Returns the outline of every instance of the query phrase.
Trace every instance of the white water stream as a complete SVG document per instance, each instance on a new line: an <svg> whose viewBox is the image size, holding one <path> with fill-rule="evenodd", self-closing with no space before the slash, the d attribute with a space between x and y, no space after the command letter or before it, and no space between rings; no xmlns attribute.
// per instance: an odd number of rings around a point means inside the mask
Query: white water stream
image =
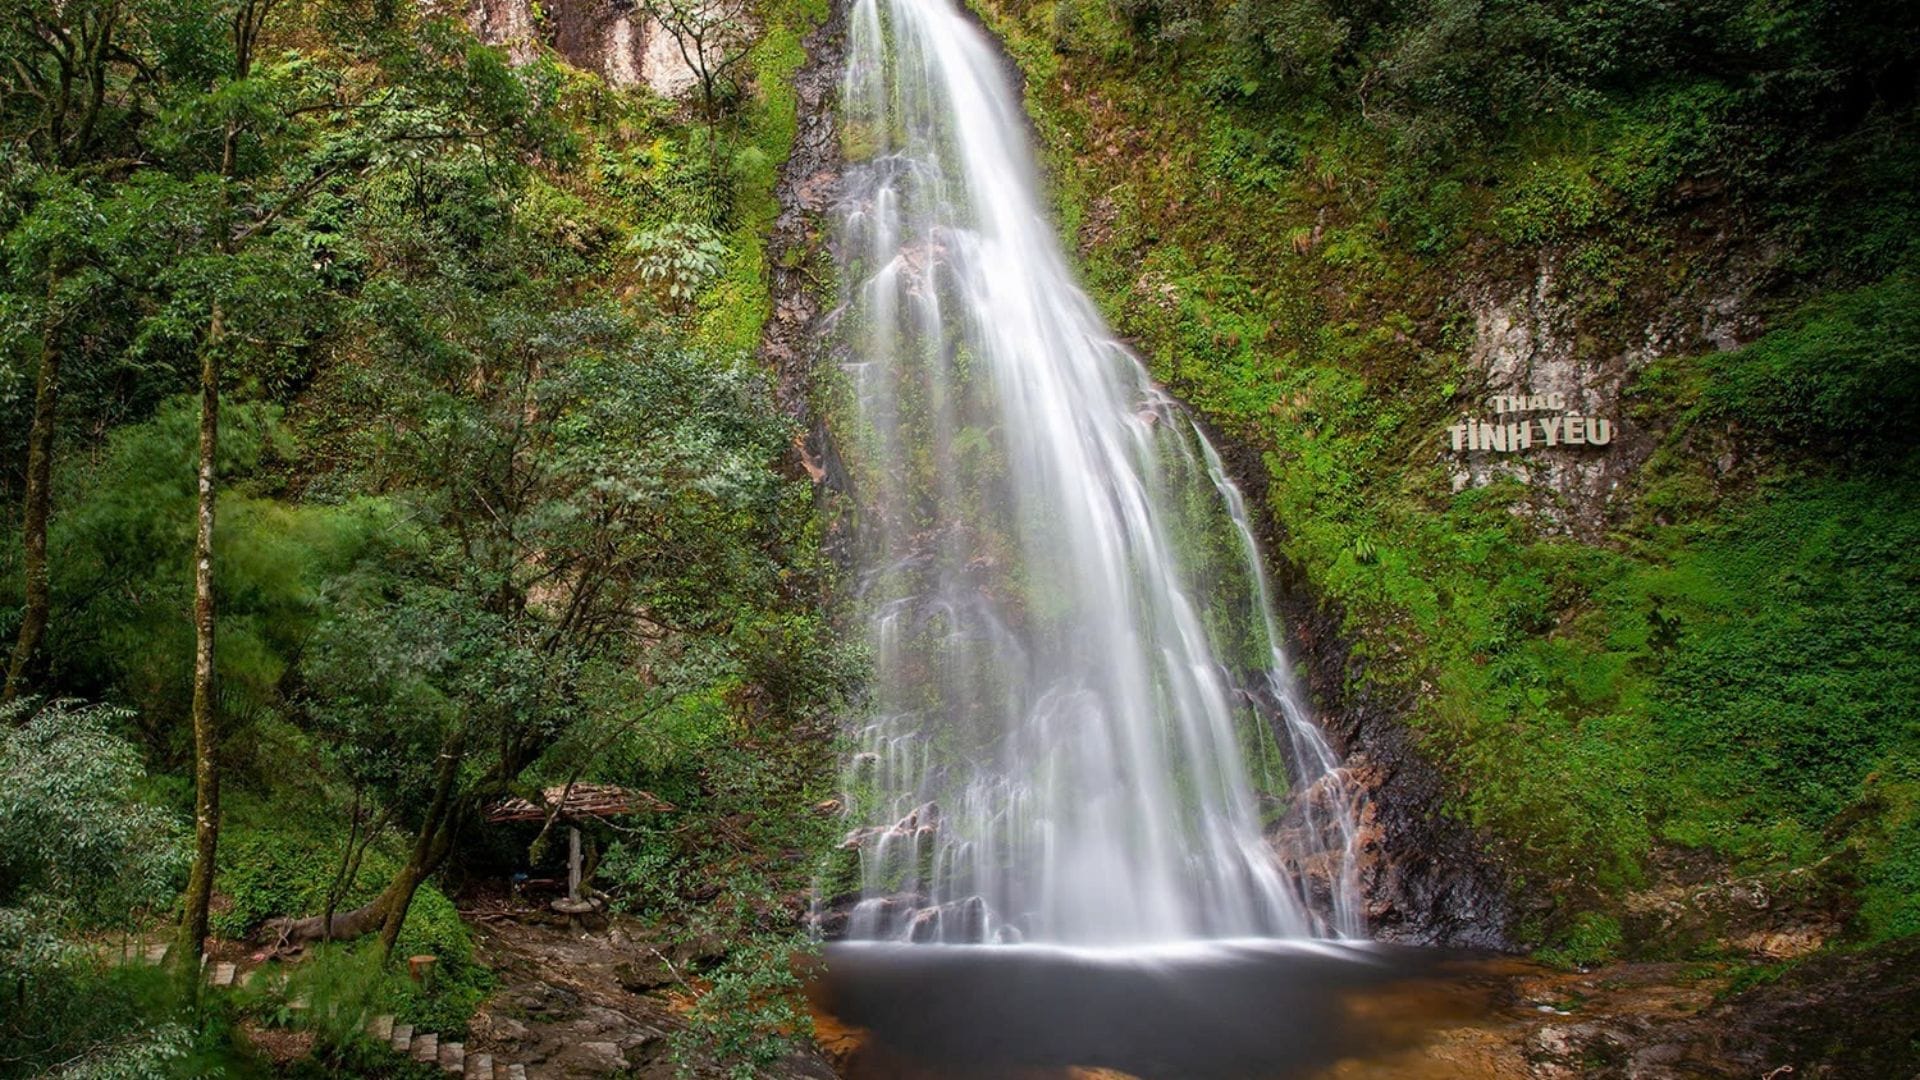
<svg viewBox="0 0 1920 1080"><path fill-rule="evenodd" d="M996 46L948 0L855 0L844 89L849 166L839 245L846 301L836 325L846 354L834 439L849 467L857 513L859 602L871 634L873 684L847 773L849 832L840 903L851 939L1128 945L1239 937L1358 936L1365 932L1353 892L1353 819L1334 756L1293 684L1245 505L1204 435L1115 338L1075 282L1041 203L1025 118Z"/></svg>

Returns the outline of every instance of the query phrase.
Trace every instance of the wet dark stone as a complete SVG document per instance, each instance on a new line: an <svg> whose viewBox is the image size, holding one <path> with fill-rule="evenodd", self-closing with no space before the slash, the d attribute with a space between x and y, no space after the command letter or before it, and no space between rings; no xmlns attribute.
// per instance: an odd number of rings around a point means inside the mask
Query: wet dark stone
<svg viewBox="0 0 1920 1080"><path fill-rule="evenodd" d="M1506 876L1487 843L1467 825L1440 812L1446 795L1443 773L1417 749L1405 720L1416 704L1411 695L1386 691L1377 685L1341 630L1342 612L1315 593L1301 570L1272 555L1280 549L1281 528L1264 510L1253 515L1276 590L1275 602L1286 631L1289 658L1306 669L1305 691L1332 747L1345 758L1345 770L1359 796L1359 882L1371 936L1398 943L1496 949L1512 948L1507 932L1514 916ZM1209 428L1207 433L1252 507L1265 508L1269 474L1260 452Z"/></svg>

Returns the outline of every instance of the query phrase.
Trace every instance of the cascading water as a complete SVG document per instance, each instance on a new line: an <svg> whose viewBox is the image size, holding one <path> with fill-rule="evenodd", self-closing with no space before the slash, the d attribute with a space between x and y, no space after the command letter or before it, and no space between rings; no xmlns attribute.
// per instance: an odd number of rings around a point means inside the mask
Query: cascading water
<svg viewBox="0 0 1920 1080"><path fill-rule="evenodd" d="M1363 932L1352 881L1353 824L1335 757L1299 700L1286 664L1245 506L1204 435L1116 340L1076 286L1039 202L1023 112L992 43L947 0L856 0L844 89L848 175L839 242L846 299L838 319L845 377L834 426L857 506L858 597L871 631L874 682L846 781L853 828L823 896L853 902L843 930L850 939L1128 944L1248 936L1356 936Z"/></svg>

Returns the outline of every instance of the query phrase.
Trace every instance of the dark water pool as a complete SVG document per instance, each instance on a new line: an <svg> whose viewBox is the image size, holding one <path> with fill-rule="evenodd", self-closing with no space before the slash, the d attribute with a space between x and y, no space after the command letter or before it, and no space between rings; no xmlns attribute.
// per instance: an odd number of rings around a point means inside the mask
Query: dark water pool
<svg viewBox="0 0 1920 1080"><path fill-rule="evenodd" d="M838 944L827 947L824 972L814 982L815 1009L853 1032L846 1072L855 1078L1018 1078L1060 1075L1070 1068L1115 1070L1148 1080L1271 1080L1312 1075L1337 1062L1393 1053L1414 1044L1436 1023L1487 1009L1487 989L1469 976L1478 958L1436 951L1320 942L1245 941L1111 950L1042 947Z"/></svg>

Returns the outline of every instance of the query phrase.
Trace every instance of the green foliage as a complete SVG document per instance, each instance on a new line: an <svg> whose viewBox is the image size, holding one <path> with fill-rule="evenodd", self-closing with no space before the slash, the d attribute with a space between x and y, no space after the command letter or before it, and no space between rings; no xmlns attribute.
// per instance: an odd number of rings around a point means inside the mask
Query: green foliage
<svg viewBox="0 0 1920 1080"><path fill-rule="evenodd" d="M1587 169L1587 162L1578 156L1533 163L1515 182L1506 205L1494 214L1495 224L1504 238L1516 244L1537 244L1562 240L1579 235L1600 220L1606 210L1603 193Z"/></svg>
<svg viewBox="0 0 1920 1080"><path fill-rule="evenodd" d="M268 1027L306 1027L316 1035L316 1054L328 1075L388 1074L395 1063L385 1045L373 1045L367 1037L367 1020L388 1013L422 1031L440 1032L444 1041L456 1041L492 983L486 971L471 964L471 941L446 898L434 890L422 889L394 962L384 961L378 940L316 945L301 963L283 969L284 985L246 988L238 993L238 1009ZM403 957L421 954L434 955L441 960L424 985L412 979ZM296 1012L286 1005L295 998L306 999L307 1007ZM421 922L430 927L417 935Z"/></svg>
<svg viewBox="0 0 1920 1080"><path fill-rule="evenodd" d="M639 233L628 244L636 259L636 267L643 280L663 289L670 303L684 303L693 299L720 274L727 255L726 246L712 229L694 222L677 222Z"/></svg>
<svg viewBox="0 0 1920 1080"><path fill-rule="evenodd" d="M794 1041L812 1035L811 1016L802 999L795 959L817 947L799 934L762 933L730 941L726 959L708 974L710 985L696 1003L687 1028L679 1034L673 1049L676 1063L685 1071L696 1059L693 1054L711 1055L726 1063L727 1075L735 1080L751 1080L792 1053Z"/></svg>
<svg viewBox="0 0 1920 1080"><path fill-rule="evenodd" d="M1914 854L1920 847L1920 829L1909 819L1895 838L1895 845L1887 859L1875 867L1869 880L1860 917L1868 936L1875 939L1891 939L1920 933L1920 872L1920 858Z"/></svg>
<svg viewBox="0 0 1920 1080"><path fill-rule="evenodd" d="M1920 580L1902 568L1920 535L1915 478L1804 483L1770 498L1729 523L1725 533L1680 550L1670 569L1643 572L1625 585L1649 621L1638 626L1623 619L1617 634L1645 641L1647 665L1659 669L1654 711L1661 740L1680 756L1687 782L1718 813L1678 813L1669 829L1687 842L1806 857L1828 822L1859 797L1861 780L1890 752L1920 750L1914 702L1920 699L1920 644L1912 616L1920 610Z"/></svg>
<svg viewBox="0 0 1920 1080"><path fill-rule="evenodd" d="M405 976L404 963L393 967L393 1003L397 1014L423 1030L461 1031L495 982L490 972L475 962L472 935L459 917L452 900L431 884L422 886L415 897L404 928L395 948L395 956L430 955L439 958L431 977L424 986Z"/></svg>
<svg viewBox="0 0 1920 1080"><path fill-rule="evenodd" d="M827 711L851 672L830 637L810 489L787 474L794 433L750 359L769 305L762 257L778 167L794 136L799 37L827 12L803 0L755 6L753 36L729 35L699 117L639 90L618 91L543 58L516 65L458 25L407 5L275 7L259 48L240 61L229 5L30 3L0 25L12 78L78 76L79 96L0 94L0 504L17 500L35 367L50 345L65 346L52 532L54 612L36 685L139 706L110 720L165 770L152 788L182 803L193 634L188 615L197 405L180 396L210 353L225 369L216 558L219 700L229 807L220 860L218 932L242 935L270 917L318 914L351 834L382 823L339 906L362 904L392 879L423 835L434 866L475 856L479 808L509 791L575 776L656 784L683 804L695 827L734 821L738 842L693 860L688 889L737 874L742 892L803 879L784 818L802 817L830 763ZM407 1018L453 1031L489 986L450 900L430 881L418 891L397 949L441 958L430 987L358 974L363 949L312 965L313 991L378 997ZM12 631L21 596L17 540L0 525L0 631ZM188 1032L185 1070L219 1068L225 1037L210 1028ZM101 62L60 53L80 24L113 32ZM346 1030L328 1035L328 1067L353 1068ZM458 762L444 807L432 797L442 757ZM745 1039L762 1014L747 1011L732 1032ZM791 930L787 908L758 930ZM53 114L90 99L97 115ZM53 886L23 875L30 896Z"/></svg>
<svg viewBox="0 0 1920 1080"><path fill-rule="evenodd" d="M0 901L0 906L26 907L68 929L84 929L138 918L141 911L169 903L185 860L179 821L135 794L144 771L135 749L111 732L128 716L125 711L55 702L20 701L0 708Z"/></svg>
<svg viewBox="0 0 1920 1080"><path fill-rule="evenodd" d="M1920 934L1920 752L1910 740L1904 752L1888 756L1866 778L1863 797L1848 813L1849 841L1866 868L1860 920L1870 941Z"/></svg>
<svg viewBox="0 0 1920 1080"><path fill-rule="evenodd" d="M61 490L73 493L56 517L50 542L61 554L53 573L54 602L61 612L48 639L53 680L72 690L134 703L139 710L128 718L161 755L181 753L177 723L188 711L193 644L192 625L181 616L191 603L191 565L175 553L191 546L197 406L189 399L172 399L150 421L117 429L94 461L76 462L61 475ZM259 480L271 461L293 453L272 407L237 404L229 408L219 466L229 486L216 527L216 582L226 600L219 670L230 714L252 718L274 707L293 655L327 605L328 581L347 571L380 522L367 504L302 507L248 494L249 480Z"/></svg>
<svg viewBox="0 0 1920 1080"><path fill-rule="evenodd" d="M318 793L300 792L275 805L240 799L230 808L216 890L227 901L212 917L214 932L233 938L248 935L269 918L321 913L341 865L345 833L338 823L313 815L310 802ZM360 971L368 965L379 966L380 951L377 939L331 950L313 973L298 968L295 992L312 984L345 999L356 994L378 1002L411 1023L444 1031L460 1031L492 983L490 974L475 962L472 937L445 894L429 882L417 891L395 950L395 958L424 954L440 958L432 983L422 988L405 976L403 962L380 976ZM346 911L373 900L405 862L404 838L387 835L378 837L365 853L357 875L335 910ZM337 1041L343 1045L354 1032L344 1030Z"/></svg>
<svg viewBox="0 0 1920 1080"><path fill-rule="evenodd" d="M619 906L649 917L681 953L701 959L680 976L685 989L695 989L686 979L697 976L701 983L687 1027L672 1039L673 1057L684 1071L704 1057L716 1057L733 1077L754 1077L792 1052L795 1040L811 1035L812 1025L799 974L819 945L800 929L794 916L806 898L817 858L836 833L836 817L807 811L777 771L733 759L723 776L759 775L762 781L743 790L719 793L712 806L695 811L725 824L720 843L689 844L668 829L647 830L613 844L600 866L600 876L616 890ZM743 859L748 851L775 849L781 844L789 854L784 866Z"/></svg>
<svg viewBox="0 0 1920 1080"><path fill-rule="evenodd" d="M1592 912L1583 912L1575 917L1560 935L1552 947L1538 951L1535 956L1544 962L1566 968L1585 968L1597 965L1617 956L1623 944L1623 933L1619 921L1611 916Z"/></svg>
<svg viewBox="0 0 1920 1080"><path fill-rule="evenodd" d="M147 912L169 905L184 873L186 852L180 820L141 799L137 789L144 773L135 749L111 732L125 716L110 709L26 700L0 707L0 906L0 989L10 1004L0 1015L0 1069L23 1076L64 1065L77 1076L139 1077L186 1053L189 1033L156 1006L166 993L140 974L102 970L99 958L75 940L82 932L110 927L133 929Z"/></svg>

